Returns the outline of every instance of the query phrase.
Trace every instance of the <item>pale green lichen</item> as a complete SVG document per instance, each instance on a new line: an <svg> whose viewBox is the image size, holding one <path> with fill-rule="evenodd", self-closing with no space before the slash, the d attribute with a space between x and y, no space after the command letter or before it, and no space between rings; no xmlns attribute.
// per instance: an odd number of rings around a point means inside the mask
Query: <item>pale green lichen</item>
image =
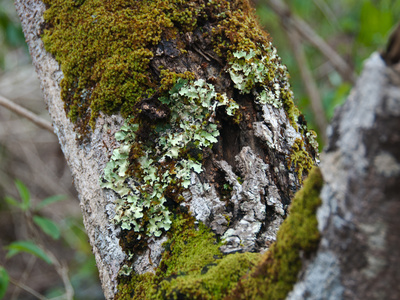
<svg viewBox="0 0 400 300"><path fill-rule="evenodd" d="M306 134L305 134L308 139L309 143L313 148L317 150L319 146L318 142L317 141L317 135L315 131L311 130L307 130Z"/></svg>
<svg viewBox="0 0 400 300"><path fill-rule="evenodd" d="M159 98L159 100L170 108L171 112L168 126L159 130L154 147L149 148L142 144L142 150L136 161L141 174L140 178L135 179L129 174L130 154L133 144L137 148L140 143L136 139L136 133L140 126L128 119L115 136L116 140L120 142L119 148L115 149L104 171L104 175L101 180L101 186L115 191L119 197L116 201L114 222L124 229L143 233L148 236L159 236L170 228L171 222L170 216L171 212L166 208L166 190L172 186L179 185L184 188L188 188L190 184L191 172L202 173L202 164L198 159L183 155L190 146L200 150L206 147L210 147L218 141L219 132L215 120L216 109L220 106L225 106L227 115L233 117L238 108L238 104L223 94L216 93L214 86L201 79L193 82L178 77L176 85L169 91L168 95Z"/></svg>
<svg viewBox="0 0 400 300"><path fill-rule="evenodd" d="M256 102L260 104L269 104L276 108L281 108L283 105L281 91L288 92L290 89L286 67L282 65L279 58L276 54L276 50L270 43L269 47L263 47L266 51L267 55L261 55L259 50L258 52L251 50L248 53L244 51L238 51L233 53L233 58L231 62L228 71L232 81L234 82L234 87L244 94L253 93L255 97Z"/></svg>

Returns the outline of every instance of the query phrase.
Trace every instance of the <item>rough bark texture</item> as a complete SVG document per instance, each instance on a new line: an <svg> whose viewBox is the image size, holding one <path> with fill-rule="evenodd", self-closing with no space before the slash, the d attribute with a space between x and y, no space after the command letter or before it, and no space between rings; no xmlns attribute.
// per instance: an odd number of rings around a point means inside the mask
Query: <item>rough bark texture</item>
<svg viewBox="0 0 400 300"><path fill-rule="evenodd" d="M66 116L63 102L60 97L60 82L63 76L59 66L53 56L45 51L40 35L43 24L43 14L45 7L41 1L15 1L16 7L21 19L24 32L36 71L40 80L43 93L50 114L52 118L54 130L58 137L64 154L72 172L75 186L79 194L85 227L93 249L106 298L112 298L115 292L117 283L116 279L121 263L125 258L117 239L117 230L111 221L109 214L112 214L113 197L106 191L99 186L99 178L111 152L104 147L103 141L107 143L113 140L113 135L122 123L122 119L118 117L101 117L95 128L90 144L82 145L77 142L77 134L74 130L74 126ZM108 125L108 130L103 129Z"/></svg>
<svg viewBox="0 0 400 300"><path fill-rule="evenodd" d="M399 299L400 264L399 215L400 211L399 194L400 159L399 154L400 79L398 74L386 66L376 53L366 64L364 72L346 104L338 111L329 132L330 141L323 158L321 169L326 182L321 193L322 205L318 212L319 229L322 237L316 256L305 261L299 279L288 299ZM224 237L227 242L221 249L223 254L247 251L264 252L275 239L277 229L282 222L292 195L300 187L301 168L288 168L288 161L296 160L296 148L301 156L313 154L301 116L294 125L286 109L272 105L256 103L252 94L244 94L235 89L220 60L205 37L194 30L177 36L179 43L185 43L186 52L180 52L176 42L164 39L152 49L154 55L149 66L153 76L157 78L160 64L179 72L191 71L196 78L213 82L217 91L224 91L241 106L244 121L237 125L221 114L215 114L221 125L217 143L213 147L203 150L202 173L191 171L190 186L182 193L184 200L177 206L187 207L196 218L209 227L219 237ZM60 144L72 171L81 202L84 221L96 259L105 295L110 300L117 291L117 276L127 257L120 245L121 230L113 221L118 194L100 187L99 181L114 149L121 145L114 135L120 130L124 120L120 115L107 115L100 113L93 128L83 139L76 126L66 116L65 103L60 97L63 74L57 61L45 50L41 39L45 6L39 1L16 0L16 6L22 21L23 28ZM162 243L168 239L164 232L160 237L149 238L142 252L134 253L132 266L136 274L153 272L160 262L163 251ZM140 103L142 110L157 117L160 111L151 106L153 99L143 99ZM183 286L182 290L169 296L195 295L197 288ZM218 267L233 265L244 256L229 256ZM168 284L183 275L171 272L164 284ZM203 30L210 32L215 24L202 20ZM230 189L228 196L220 187L226 184ZM199 270L206 275L212 264ZM196 235L196 230L192 228L191 235ZM192 283L199 283L196 276ZM126 290L127 298L132 291ZM163 269L169 269L164 262Z"/></svg>
<svg viewBox="0 0 400 300"><path fill-rule="evenodd" d="M379 54L375 53L366 61L364 69L355 87L346 103L337 111L329 131L329 143L321 158L321 170L326 181L321 193L322 205L318 212L319 229L322 237L316 256L305 264L299 281L287 299L400 299L400 238L399 234L400 222L399 216L400 210L399 194L400 170L400 133L400 73L395 71L395 66L387 66Z"/></svg>
<svg viewBox="0 0 400 300"><path fill-rule="evenodd" d="M228 73L207 39L197 30L178 37L180 43L186 43L186 52L179 52L176 42L163 40L153 49L155 53L150 64L151 76L159 76L159 66L170 68L179 73L191 71L195 78L213 82L218 92L224 92L241 106L243 120L238 126L221 113L216 116L221 125L217 143L210 149L203 150L204 158L202 165L204 173L191 172L190 187L182 194L184 198L180 205L188 208L194 217L209 227L218 237L222 237L228 242L220 248L223 254L235 252L264 252L275 239L277 230L284 218L292 196L301 184L301 179L314 160L315 151L309 143L310 135L305 136L307 132L302 116L289 116L287 107L254 102L255 95L239 93L230 80ZM104 291L107 299L113 298L117 290L117 275L127 256L120 246L121 229L114 223L115 203L119 197L117 193L100 187L99 181L114 149L121 144L113 137L120 129L124 121L120 115L108 115L100 113L92 130L82 138L81 131L66 116L65 103L61 98L61 80L65 77L53 55L45 51L41 37L45 25L43 20L44 4L37 0L16 0L16 5L37 73L40 79L55 131L72 172L81 203L85 226L95 255ZM143 251L134 255L132 266L136 274L154 271L160 262L163 249L162 244L168 238L164 235L149 238ZM140 104L144 112L154 99L144 99ZM205 22L202 29L211 33L214 24ZM222 188L225 184L231 189L227 198L223 194ZM272 47L270 60L278 60ZM287 72L279 64L276 72ZM283 76L275 84L286 84ZM295 166L288 167L288 161Z"/></svg>

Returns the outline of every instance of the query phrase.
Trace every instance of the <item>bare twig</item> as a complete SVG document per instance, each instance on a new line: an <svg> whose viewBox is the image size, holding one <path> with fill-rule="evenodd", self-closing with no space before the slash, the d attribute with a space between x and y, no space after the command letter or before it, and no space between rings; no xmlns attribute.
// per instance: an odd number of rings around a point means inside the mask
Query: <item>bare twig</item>
<svg viewBox="0 0 400 300"><path fill-rule="evenodd" d="M68 275L68 269L67 265L63 262L59 261L54 254L50 251L46 249L46 253L50 258L54 266L57 273L58 273L62 280L64 285L65 291L65 299L70 300L72 300L74 295L74 290Z"/></svg>
<svg viewBox="0 0 400 300"><path fill-rule="evenodd" d="M51 123L41 118L35 114L23 107L0 95L0 105L27 119L31 121L31 122L44 129L45 129L54 134L53 128L51 124Z"/></svg>
<svg viewBox="0 0 400 300"><path fill-rule="evenodd" d="M48 299L44 296L40 294L28 286L27 286L24 284L17 281L10 277L10 282L21 289L22 289L38 299L42 300L46 300Z"/></svg>
<svg viewBox="0 0 400 300"><path fill-rule="evenodd" d="M297 31L302 37L306 39L320 51L332 64L336 70L341 76L345 80L354 84L356 80L356 76L353 70L340 55L321 38L305 21L292 14L291 10L289 8L283 1L279 0L265 0L269 6L280 18L282 25L287 29L291 28Z"/></svg>
<svg viewBox="0 0 400 300"><path fill-rule="evenodd" d="M69 300L73 300L74 290L68 275L68 269L67 265L56 257L51 250L43 246L44 245L43 240L41 235L37 229L34 225L32 218L27 218L28 224L33 234L36 238L36 242L51 260L53 266L63 282L65 290L64 299Z"/></svg>
<svg viewBox="0 0 400 300"><path fill-rule="evenodd" d="M324 0L313 0L317 7L318 6L321 11L325 16L329 23L333 26L337 28L339 27L337 18L334 13L329 6Z"/></svg>
<svg viewBox="0 0 400 300"><path fill-rule="evenodd" d="M23 273L22 274L19 279L20 282L26 282L27 279L30 274L35 263L37 259L36 257L32 255L32 256L29 257L29 259L28 263L27 263ZM18 299L21 289L15 289L12 294L11 299L13 300Z"/></svg>
<svg viewBox="0 0 400 300"><path fill-rule="evenodd" d="M325 144L326 142L326 129L328 122L323 108L321 99L316 83L308 66L306 55L298 33L293 30L289 29L285 32L287 32L291 46L292 46L294 55L300 70L302 80L310 100L312 110L313 110L316 126L318 127L319 135L322 139Z"/></svg>

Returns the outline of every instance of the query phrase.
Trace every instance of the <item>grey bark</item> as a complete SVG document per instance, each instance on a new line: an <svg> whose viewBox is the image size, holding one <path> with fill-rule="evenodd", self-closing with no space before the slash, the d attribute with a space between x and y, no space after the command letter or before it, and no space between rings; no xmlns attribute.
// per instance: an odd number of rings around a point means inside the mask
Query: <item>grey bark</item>
<svg viewBox="0 0 400 300"><path fill-rule="evenodd" d="M330 142L323 156L321 167L326 183L321 194L323 204L318 212L319 228L322 238L318 251L314 257L305 262L297 284L287 299L400 299L400 239L398 232L400 225L399 181L400 171L399 154L400 76L386 66L378 55L374 54L367 62L364 71L348 101L337 113L329 132ZM285 201L281 199L285 188L287 195L298 186L293 172L288 172L285 162L279 156L285 157L298 134L290 125L283 110L264 105L257 113L262 116L253 121L250 142L241 144L240 149L229 159L214 160L212 164L233 187L231 210L227 210L225 203L219 200L215 187L205 188L198 175L193 174L191 187L185 195L185 203L196 217L229 241L223 252L244 251L265 251L273 240L285 213ZM84 221L97 263L106 298L113 299L116 289L118 271L126 256L121 250L117 236L119 231L112 222L115 193L100 188L99 179L112 151L117 144L113 136L124 122L120 116L100 116L89 140L84 143L79 143L73 125L65 115L64 104L60 97L60 82L63 76L58 63L44 49L40 36L44 6L42 2L17 0L16 5L49 111L53 121L54 128L74 177L74 182L79 194ZM147 251L136 258L135 271L141 273L152 270L160 260L162 238L150 243L151 252ZM224 215L228 214L235 221L228 225ZM243 184L238 184L236 172L241 174ZM268 145L267 153L259 145ZM269 163L263 157L266 153L270 159Z"/></svg>
<svg viewBox="0 0 400 300"><path fill-rule="evenodd" d="M321 158L321 170L324 176L325 184L321 192L322 205L318 211L319 230L322 236L319 248L314 258L304 262L304 266L298 281L288 299L400 299L400 217L400 101L400 72L395 70L400 65L388 67L379 54L375 53L366 61L363 72L345 104L337 111L329 131L329 143Z"/></svg>
<svg viewBox="0 0 400 300"><path fill-rule="evenodd" d="M112 210L112 197L99 186L98 180L112 150L103 146L103 140L109 144L113 139L113 135L122 123L122 119L117 117L110 117L106 118L102 116L97 124L89 144L81 145L77 142L77 138L73 125L67 117L64 110L64 104L60 97L60 83L63 76L59 65L51 54L46 52L40 37L41 27L43 23L43 14L45 7L41 1L18 1L15 4L22 23L23 29L33 62L40 81L45 101L52 119L54 130L58 137L61 147L74 178L74 183L79 195L84 222L96 260L102 285L106 298L112 298L116 290L117 283L116 279L121 263L125 257L118 243L117 230L111 222L109 215Z"/></svg>
<svg viewBox="0 0 400 300"><path fill-rule="evenodd" d="M265 251L275 239L277 230L283 219L292 195L300 186L296 174L288 168L286 159L295 140L302 137L292 126L283 108L278 109L268 105L258 106L255 112L249 104L249 129L241 128L239 133L228 130L222 131L219 144L220 158L209 160L204 175L193 173L189 190L184 194L185 200L182 205L187 206L196 218L210 227L216 234L225 238L228 244L221 249L225 254L237 251ZM16 7L22 22L22 26L52 120L54 129L74 178L74 183L79 195L84 222L96 260L104 293L107 299L112 299L116 292L118 272L126 257L119 244L118 235L120 231L113 223L114 211L114 201L118 198L114 192L100 188L99 179L113 151L119 144L113 136L123 124L123 120L119 115L110 116L100 115L89 138L82 142L74 130L74 126L66 115L63 102L60 96L60 83L63 77L60 67L52 55L46 52L40 37L45 7L40 0L16 0ZM135 256L134 269L136 273L152 272L159 263L163 249L161 245L166 240L166 236L150 240L146 252ZM229 205L220 200L217 189L212 182L217 175L223 177L233 188ZM201 64L205 57L194 52L188 55ZM157 66L167 60L161 54L151 63ZM238 183L237 176L243 180L242 184ZM203 182L211 182L209 188Z"/></svg>
<svg viewBox="0 0 400 300"><path fill-rule="evenodd" d="M306 261L298 282L288 299L400 299L400 239L398 232L400 226L399 181L400 171L399 154L400 78L393 70L387 67L378 55L374 54L367 63L364 71L348 101L338 112L329 131L330 142L323 156L321 167L326 183L321 194L323 204L318 212L319 228L322 238L317 254L313 258ZM285 157L298 134L290 125L283 110L264 105L257 113L262 116L253 121L250 142L240 144L239 150L229 159L214 160L212 164L233 187L231 208L228 212L225 203L219 200L215 187L205 188L197 174L193 174L191 187L185 195L185 203L197 218L207 224L218 234L227 238L229 244L222 250L227 253L235 251L265 251L273 240L285 213L285 202L282 198L284 188L287 195L298 186L293 172L289 172L281 156ZM60 97L60 82L63 76L58 63L44 49L40 36L44 6L42 2L17 0L16 5L52 120L54 128L74 177L74 182L79 194L84 221L97 263L106 298L113 299L116 289L118 271L126 256L121 250L117 236L119 232L112 222L115 193L100 188L99 179L112 151L117 144L113 136L124 122L120 116L100 116L89 140L84 143L79 143L73 125L65 115L64 104ZM135 270L140 273L152 270L160 260L162 238L150 243L151 252L147 251L136 258ZM234 222L228 225L224 214L229 214ZM243 184L238 184L236 172L241 174ZM267 153L259 145L268 145ZM269 163L265 159L265 153L269 158Z"/></svg>

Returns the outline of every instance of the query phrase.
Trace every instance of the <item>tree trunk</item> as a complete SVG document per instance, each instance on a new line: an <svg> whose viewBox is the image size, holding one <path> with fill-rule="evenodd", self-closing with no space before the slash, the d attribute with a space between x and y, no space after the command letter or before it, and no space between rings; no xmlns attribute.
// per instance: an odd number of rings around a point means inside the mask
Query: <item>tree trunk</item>
<svg viewBox="0 0 400 300"><path fill-rule="evenodd" d="M318 251L312 259L305 260L299 281L288 299L400 299L400 238L399 234L400 224L398 216L400 212L399 189L400 169L400 133L400 91L399 52L396 48L396 54L385 55L387 62L394 65L387 66L379 54L375 53L366 61L364 69L348 100L336 113L329 131L329 143L321 159L321 169L325 182L321 193L322 205L318 211L318 227L322 236ZM397 54L396 62L389 60ZM400 26L396 33L400 33ZM398 37L396 43L400 42Z"/></svg>
<svg viewBox="0 0 400 300"><path fill-rule="evenodd" d="M16 0L16 5L60 143L72 171L81 202L84 221L96 259L105 295L109 299L211 299L285 299L290 290L289 299L399 299L399 261L398 212L399 142L398 129L400 93L396 66L387 67L378 55L373 55L347 103L338 111L329 132L330 141L321 163L322 178L318 170L312 170L303 190L296 196L287 219L288 205L316 160L314 133L308 131L303 117L294 106L286 72L269 39L257 26L247 1L107 1L46 1L47 7L41 2ZM397 54L391 52L385 58L387 63L395 64ZM278 228L286 218L277 236Z"/></svg>
<svg viewBox="0 0 400 300"><path fill-rule="evenodd" d="M139 290L126 291L127 283L148 278L158 283L168 276L190 283L191 276L208 275L231 259L229 253L265 252L276 238L277 231L285 216L292 197L316 159L314 133L308 131L303 117L294 106L286 71L268 37L257 25L248 1L156 1L152 2L122 1L107 2L85 1L32 1L16 0L16 6L52 119L54 128L74 177L74 182L79 194L84 221L97 263L104 292L108 300L114 298L118 290L120 295L132 293L139 298ZM147 293L163 293L166 298L178 293L190 298L196 293L175 284L170 292L143 287ZM259 257L245 254L234 258L235 263L242 263L242 273L254 265ZM226 293L239 278L234 278L225 286L217 288ZM217 293L207 288L195 292L203 295ZM179 238L192 248L179 247ZM178 260L185 256L194 265ZM236 276L236 272L229 271L227 277ZM203 242L205 249L198 248Z"/></svg>

